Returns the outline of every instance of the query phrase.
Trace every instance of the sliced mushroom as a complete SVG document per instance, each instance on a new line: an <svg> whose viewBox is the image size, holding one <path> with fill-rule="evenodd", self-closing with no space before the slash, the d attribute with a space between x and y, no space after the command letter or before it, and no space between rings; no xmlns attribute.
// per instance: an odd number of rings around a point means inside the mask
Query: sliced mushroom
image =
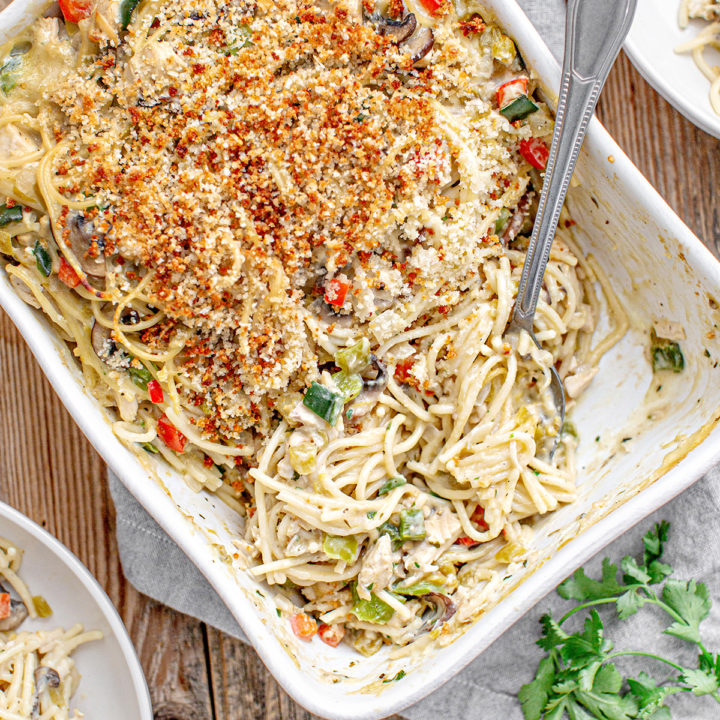
<svg viewBox="0 0 720 720"><path fill-rule="evenodd" d="M514 214L512 216L503 234L502 239L503 244L506 245L514 240L520 232L529 215L532 200L535 192L531 191L525 194L520 200Z"/></svg>
<svg viewBox="0 0 720 720"><path fill-rule="evenodd" d="M103 325L95 321L92 328L91 335L91 342L93 349L102 362L115 367L120 364L124 364L129 358L126 352L119 347L111 335L111 330Z"/></svg>
<svg viewBox="0 0 720 720"><path fill-rule="evenodd" d="M61 681L58 672L52 668L47 666L41 666L36 669L34 674L35 684L35 690L33 696L33 702L31 712L31 718L35 720L40 717L42 696L47 692L49 688L59 688Z"/></svg>
<svg viewBox="0 0 720 720"><path fill-rule="evenodd" d="M414 33L417 27L417 21L414 14L410 13L399 19L394 19L386 17L378 13L373 13L369 18L375 27L378 33L389 38L397 44L403 43Z"/></svg>
<svg viewBox="0 0 720 720"><path fill-rule="evenodd" d="M82 213L77 212L69 215L67 226L69 230L70 247L77 258L83 271L88 275L101 278L106 276L106 262L102 251L104 247L104 237L98 233L93 220L85 217ZM93 239L101 251L97 257L90 256L89 251Z"/></svg>
<svg viewBox="0 0 720 720"><path fill-rule="evenodd" d="M152 108L161 105L161 101L157 99L152 99L146 98L140 93L137 98L136 103L139 106L145 108Z"/></svg>
<svg viewBox="0 0 720 720"><path fill-rule="evenodd" d="M16 629L28 616L28 611L25 605L22 601L11 598L10 603L10 615L6 618L0 621L0 631L5 632ZM0 585L0 592L9 594L9 591L2 585Z"/></svg>
<svg viewBox="0 0 720 720"><path fill-rule="evenodd" d="M120 322L124 325L130 326L138 324L141 320L140 314L136 310L132 308L126 308L120 316Z"/></svg>
<svg viewBox="0 0 720 720"><path fill-rule="evenodd" d="M363 389L348 409L348 418L352 420L365 416L374 408L378 401L380 396L387 386L388 382L388 376L385 364L381 361L373 354L371 354L369 367L370 373L374 372L374 377L367 377L363 376Z"/></svg>
<svg viewBox="0 0 720 720"><path fill-rule="evenodd" d="M345 315L334 312L331 306L326 303L322 297L316 299L310 304L309 309L313 314L320 317L323 321L329 325L335 325L341 328L347 328L351 326L353 317L349 314Z"/></svg>
<svg viewBox="0 0 720 720"><path fill-rule="evenodd" d="M455 613L457 608L451 598L443 594L433 592L422 596L422 600L428 603L428 609L422 614L423 624L420 631L431 631L448 621Z"/></svg>
<svg viewBox="0 0 720 720"><path fill-rule="evenodd" d="M427 55L434 45L434 35L432 29L425 27L421 27L400 45L402 50L410 52L412 63L415 64Z"/></svg>

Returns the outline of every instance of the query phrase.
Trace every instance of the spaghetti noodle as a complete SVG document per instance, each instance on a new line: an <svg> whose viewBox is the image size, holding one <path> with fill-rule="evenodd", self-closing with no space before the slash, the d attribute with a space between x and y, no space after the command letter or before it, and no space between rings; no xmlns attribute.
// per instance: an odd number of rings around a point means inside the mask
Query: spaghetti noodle
<svg viewBox="0 0 720 720"><path fill-rule="evenodd" d="M116 436L139 453L159 454L197 490L213 490L238 511L239 542L252 560L251 573L275 587L297 635L336 644L344 637L366 654L468 621L491 602L509 567L528 558L534 519L575 498L574 430L559 427L548 389L551 364L559 369L572 400L592 381L600 356L622 336L628 324L601 270L576 247L566 212L551 255L534 327L542 350L524 336L515 348L503 340L517 288L554 123L512 41L471 2L314 3L292 0L235 1L203 0L190 9L162 0L78 7L77 24L44 17L5 49L5 99L0 117L0 190L10 199L0 214L0 248L10 260L6 270L21 296L50 317L80 363L87 387L113 416ZM605 304L614 312L610 331L593 346L593 333Z"/></svg>
<svg viewBox="0 0 720 720"><path fill-rule="evenodd" d="M710 102L715 112L720 114L720 67L710 64L705 57L706 51L711 48L720 51L720 3L716 0L682 0L679 13L679 23L681 28L686 28L691 19L702 19L711 22L691 40L676 47L676 52L683 53L691 53L694 60L698 67L711 83L710 92Z"/></svg>

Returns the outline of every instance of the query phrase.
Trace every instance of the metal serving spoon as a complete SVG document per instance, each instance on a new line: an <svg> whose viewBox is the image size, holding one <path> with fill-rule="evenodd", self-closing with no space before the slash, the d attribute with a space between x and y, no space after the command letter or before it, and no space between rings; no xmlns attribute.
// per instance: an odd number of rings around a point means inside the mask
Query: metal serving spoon
<svg viewBox="0 0 720 720"><path fill-rule="evenodd" d="M533 321L553 240L572 174L591 118L601 91L631 25L637 0L569 0L567 10L564 61L554 132L536 217L518 290L514 311L505 333L518 335L524 329L539 348L540 344L533 333ZM551 393L562 424L565 416L565 390L557 371L551 366Z"/></svg>

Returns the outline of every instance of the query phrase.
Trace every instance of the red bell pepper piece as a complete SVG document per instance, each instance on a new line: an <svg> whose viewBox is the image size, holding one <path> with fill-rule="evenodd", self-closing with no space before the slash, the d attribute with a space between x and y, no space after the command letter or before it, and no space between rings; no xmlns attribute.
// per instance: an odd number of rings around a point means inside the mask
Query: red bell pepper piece
<svg viewBox="0 0 720 720"><path fill-rule="evenodd" d="M81 283L80 278L72 266L67 261L64 257L60 257L60 267L58 272L58 276L61 282L63 282L67 287L74 288Z"/></svg>
<svg viewBox="0 0 720 720"><path fill-rule="evenodd" d="M188 440L169 420L164 414L158 419L157 426L157 431L158 435L168 448L179 453L183 453Z"/></svg>
<svg viewBox="0 0 720 720"><path fill-rule="evenodd" d="M156 404L160 404L164 401L164 397L162 389L160 383L156 380L152 380L147 383L147 387L149 394L151 402Z"/></svg>
<svg viewBox="0 0 720 720"><path fill-rule="evenodd" d="M92 12L94 4L94 0L59 0L60 9L65 19L70 22L76 23L90 16Z"/></svg>
<svg viewBox="0 0 720 720"><path fill-rule="evenodd" d="M310 641L317 632L317 626L315 620L306 614L302 613L298 613L291 616L290 623L293 631L298 638L305 641Z"/></svg>
<svg viewBox="0 0 720 720"><path fill-rule="evenodd" d="M527 95L528 85L529 81L527 77L517 77L499 86L496 93L498 108L503 109L522 95Z"/></svg>
<svg viewBox="0 0 720 720"><path fill-rule="evenodd" d="M549 150L546 144L538 138L531 138L520 141L520 153L523 157L531 166L537 169L545 169L549 156Z"/></svg>
<svg viewBox="0 0 720 720"><path fill-rule="evenodd" d="M350 282L336 278L332 278L326 285L324 296L325 302L335 307L342 307L345 301L347 293L350 287Z"/></svg>
<svg viewBox="0 0 720 720"><path fill-rule="evenodd" d="M344 637L345 631L344 626L335 624L331 625L325 623L321 623L318 629L318 634L321 640L332 647L337 647Z"/></svg>

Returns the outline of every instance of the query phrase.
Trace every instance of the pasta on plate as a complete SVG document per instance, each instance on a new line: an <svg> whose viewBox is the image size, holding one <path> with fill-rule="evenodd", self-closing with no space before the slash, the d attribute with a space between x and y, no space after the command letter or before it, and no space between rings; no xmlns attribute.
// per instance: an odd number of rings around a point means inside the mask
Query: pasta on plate
<svg viewBox="0 0 720 720"><path fill-rule="evenodd" d="M716 0L681 0L679 15L679 23L681 28L686 28L691 19L702 19L710 22L693 39L676 47L676 52L683 53L691 53L694 60L699 68L711 83L710 93L709 95L711 104L715 112L720 114L720 68L707 60L706 55L708 49L720 50L720 2Z"/></svg>
<svg viewBox="0 0 720 720"><path fill-rule="evenodd" d="M23 553L12 541L0 537L0 652L0 716L10 718L77 720L84 716L79 711L70 709L70 703L80 681L80 675L71 656L74 650L82 644L103 638L99 631L85 631L79 623L66 630L60 627L50 630L28 630L19 628L27 618L49 617L53 612L44 597L31 595L28 587L19 574Z"/></svg>
<svg viewBox="0 0 720 720"><path fill-rule="evenodd" d="M515 45L477 4L443 0L317 3L289 0L201 0L191 7L162 0L99 0L94 4L63 0L61 17L40 18L4 49L0 127L0 190L8 199L0 214L0 243L11 282L26 301L43 311L72 349L90 390L113 417L115 434L137 453L161 455L194 489L213 491L238 511L238 546L253 559L249 571L278 590L278 603L298 636L336 645L344 638L363 653L449 632L489 606L515 565L530 556L535 519L575 498L574 432L571 422L561 428L547 390L552 364L559 370L571 401L591 383L600 358L623 334L622 314L603 273L572 239L572 219L565 213L551 256L534 326L542 349L525 336L513 347L502 336L511 314L554 124ZM603 307L618 314L593 340Z"/></svg>

